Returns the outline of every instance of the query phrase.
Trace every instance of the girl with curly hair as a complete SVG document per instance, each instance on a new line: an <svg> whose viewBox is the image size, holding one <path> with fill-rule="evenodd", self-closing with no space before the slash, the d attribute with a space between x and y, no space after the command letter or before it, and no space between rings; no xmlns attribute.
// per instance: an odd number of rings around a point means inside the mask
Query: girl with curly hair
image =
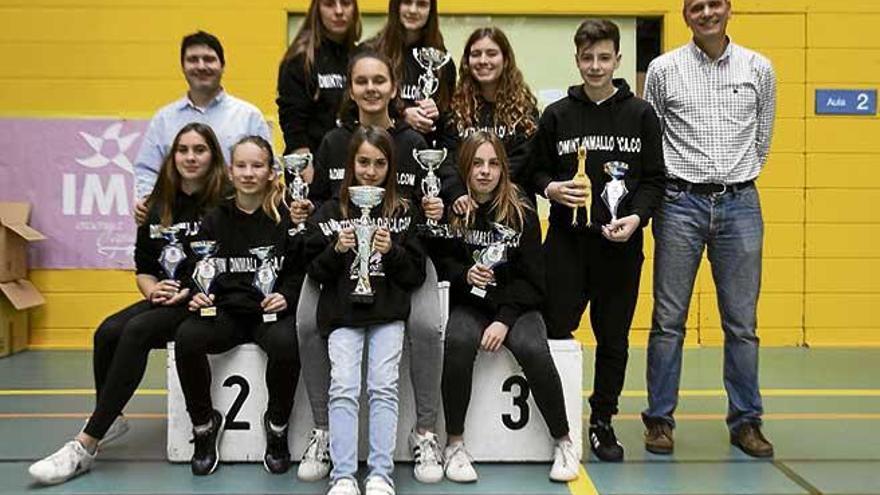
<svg viewBox="0 0 880 495"><path fill-rule="evenodd" d="M520 184L534 203L534 196L525 185L531 182L528 166L529 146L532 137L537 129L538 111L535 97L517 66L513 50L504 32L497 27L483 27L474 31L467 40L461 60L458 84L451 103L453 118L454 131L462 140L478 131L491 131L501 139L510 162L513 183Z"/></svg>

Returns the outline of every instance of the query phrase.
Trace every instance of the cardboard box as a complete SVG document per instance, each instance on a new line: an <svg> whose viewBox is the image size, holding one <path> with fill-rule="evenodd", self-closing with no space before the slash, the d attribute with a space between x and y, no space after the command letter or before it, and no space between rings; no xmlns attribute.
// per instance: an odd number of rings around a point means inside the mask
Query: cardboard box
<svg viewBox="0 0 880 495"><path fill-rule="evenodd" d="M23 279L11 282L0 283L0 335L0 358L27 349L29 337L29 326L28 309L45 303L45 299L29 280Z"/></svg>
<svg viewBox="0 0 880 495"><path fill-rule="evenodd" d="M0 282L8 282L26 278L28 269L27 262L27 243L46 239L44 235L28 225L31 206L27 203L15 202L0 202Z"/></svg>

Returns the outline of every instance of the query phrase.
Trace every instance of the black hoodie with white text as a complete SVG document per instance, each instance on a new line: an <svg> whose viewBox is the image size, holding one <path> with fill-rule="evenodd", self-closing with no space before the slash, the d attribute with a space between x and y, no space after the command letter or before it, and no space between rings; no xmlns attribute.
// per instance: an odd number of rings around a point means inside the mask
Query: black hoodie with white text
<svg viewBox="0 0 880 495"><path fill-rule="evenodd" d="M486 287L486 296L482 298L470 292L473 287L467 281L467 272L475 263L475 257L479 252L498 240L495 236L493 225L495 215L491 201L479 205L475 212L472 224L461 233L451 229L452 238L437 239L430 246L440 279L450 281L450 308L460 305L476 307L495 321L499 321L511 328L520 316L528 311L537 310L542 306L545 294L545 279L544 258L542 253L540 223L535 209L525 209L524 224L504 246L506 260L493 268L496 283ZM521 201L527 202L525 196L520 195Z"/></svg>
<svg viewBox="0 0 880 495"><path fill-rule="evenodd" d="M323 137L326 133L336 127L337 115L347 83L347 71L349 52L344 46L323 36L320 46L316 49L315 58L309 75L305 71L305 55L301 54L283 62L279 68L276 103L278 107L279 123L284 136L286 155L301 147L308 147L313 153L317 151Z"/></svg>
<svg viewBox="0 0 880 495"><path fill-rule="evenodd" d="M252 283L261 261L249 250L259 247L273 246L272 259L278 277L273 291L285 296L287 308L283 313L295 312L305 273L305 264L302 254L302 241L288 233L292 226L287 208L281 203L278 207L281 222L277 223L260 208L252 213L244 212L236 206L234 199L226 199L204 217L198 237L204 240L212 240L218 243L218 249L213 258L219 273L212 284L211 293L215 295L215 305L219 308L234 314L262 314L261 301L265 298Z"/></svg>
<svg viewBox="0 0 880 495"><path fill-rule="evenodd" d="M351 294L357 283L357 263L356 248L343 253L336 252L335 247L339 231L356 224L362 212L353 204L349 204L347 218L343 216L338 199L334 198L324 203L309 220L304 237L304 255L308 262L307 272L310 278L322 285L317 310L317 321L319 330L325 337L338 327L360 327L407 319L410 312L410 296L425 280L425 255L415 227L420 221L418 210L409 206L406 211L391 217L383 217L380 206L372 208L370 217L373 225L386 228L391 232L392 246L390 251L383 255L374 250L371 254L369 264L369 278L374 294L374 301L368 304L354 303L351 298Z"/></svg>
<svg viewBox="0 0 880 495"><path fill-rule="evenodd" d="M344 176L345 165L352 136L358 125L356 122L348 122L328 133L324 138L314 159L314 178L309 190L309 199L318 207L327 200L336 197ZM422 179L428 174L418 163L413 156L413 151L427 148L424 138L403 121L399 120L388 130L393 140L396 160L397 178L396 186L401 194L419 206L422 195ZM466 192L457 172L448 158L436 172L442 183L441 196L447 205Z"/></svg>
<svg viewBox="0 0 880 495"><path fill-rule="evenodd" d="M194 265L193 255L189 250L189 243L196 239L202 218L205 213L200 193L187 194L178 189L172 204L172 221L170 226L177 230L175 238L182 246L186 257L176 269L173 278L181 282L181 287L192 287L191 276ZM157 203L151 206L145 222L137 228L134 256L136 274L150 275L159 280L167 279L168 275L162 267L159 259L168 241L162 234L163 226L160 217L160 209Z"/></svg>
<svg viewBox="0 0 880 495"><path fill-rule="evenodd" d="M586 172L592 184L592 206L591 211L593 230L611 221L611 212L600 196L611 177L604 171L604 164L611 161L625 162L629 167L623 180L628 191L618 206L618 219L634 213L640 217L640 226L645 228L661 200L666 181L659 121L650 103L634 96L624 79L614 79L617 92L605 101L597 104L588 98L582 85L571 86L566 97L548 106L543 113L532 147L531 163L536 191L543 195L550 181L570 181L577 171L579 146L584 143L587 149ZM549 220L553 225L571 225L573 209L551 201Z"/></svg>

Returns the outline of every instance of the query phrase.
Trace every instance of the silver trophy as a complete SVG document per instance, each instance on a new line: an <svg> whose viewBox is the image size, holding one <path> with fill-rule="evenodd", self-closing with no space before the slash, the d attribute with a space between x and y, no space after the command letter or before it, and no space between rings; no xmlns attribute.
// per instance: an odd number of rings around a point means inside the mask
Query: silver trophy
<svg viewBox="0 0 880 495"><path fill-rule="evenodd" d="M161 251L158 261L168 279L174 279L176 271L182 262L187 258L182 245L176 238L180 228L175 226L169 227L162 227L159 231L161 235L167 242Z"/></svg>
<svg viewBox="0 0 880 495"><path fill-rule="evenodd" d="M611 214L612 221L617 219L617 210L620 203L623 198L628 192L624 179L629 167L628 163L617 161L604 163L603 170L612 178L605 185L604 189L600 196L608 208Z"/></svg>
<svg viewBox="0 0 880 495"><path fill-rule="evenodd" d="M432 198L438 197L441 190L441 181L434 172L446 160L448 152L444 147L440 149L424 149L412 151L413 157L422 168L428 172L422 180L421 185L422 191L425 197ZM437 226L438 222L432 219L428 219L426 223L429 227L433 227Z"/></svg>
<svg viewBox="0 0 880 495"><path fill-rule="evenodd" d="M418 63L426 72L418 77L419 86L424 99L429 99L439 90L440 81L434 73L437 72L451 60L451 56L442 50L432 47L421 47L419 48L413 48L413 56Z"/></svg>
<svg viewBox="0 0 880 495"><path fill-rule="evenodd" d="M489 268L493 268L507 261L507 249L511 241L517 237L518 233L513 229L493 221L493 239L488 246L474 252L474 261ZM471 290L471 294L475 295L481 298L485 298L487 294L486 289L474 286ZM496 286L495 281L490 281L488 285Z"/></svg>
<svg viewBox="0 0 880 495"><path fill-rule="evenodd" d="M211 286L218 273L217 267L211 257L217 252L218 246L215 241L196 241L190 243L190 247L200 260L196 262L192 277L196 285L202 293L209 296ZM216 307L212 305L208 307L202 307L199 314L204 317L211 317L216 316Z"/></svg>
<svg viewBox="0 0 880 495"><path fill-rule="evenodd" d="M272 261L272 254L274 250L274 246L266 246L249 249L248 251L260 260L260 265L257 269L254 277L253 284L265 298L273 292L275 284L277 280L277 272ZM273 313L263 313L262 322L272 322L277 321L277 314Z"/></svg>
<svg viewBox="0 0 880 495"><path fill-rule="evenodd" d="M302 177L302 172L312 164L313 160L313 155L308 152L304 153L295 153L282 156L278 160L292 177L288 190L290 196L293 201L301 201L307 199L309 190L309 186ZM294 235L306 229L304 223L302 223L289 230L289 234Z"/></svg>
<svg viewBox="0 0 880 495"><path fill-rule="evenodd" d="M374 293L371 286L369 265L372 252L372 241L377 228L370 218L370 210L381 203L385 192L384 188L372 186L351 186L349 190L351 202L361 209L361 217L355 221L355 232L357 240L357 249L355 263L357 267L357 283L351 294L352 301L356 303L371 304L374 298Z"/></svg>

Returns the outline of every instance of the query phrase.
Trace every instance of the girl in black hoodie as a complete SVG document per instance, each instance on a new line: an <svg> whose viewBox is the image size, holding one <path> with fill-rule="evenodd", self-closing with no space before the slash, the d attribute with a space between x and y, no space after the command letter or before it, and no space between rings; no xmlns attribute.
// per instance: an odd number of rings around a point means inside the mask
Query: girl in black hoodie
<svg viewBox="0 0 880 495"><path fill-rule="evenodd" d="M330 494L357 493L358 404L360 394L362 349L368 347L367 383L370 411L367 493L394 493L392 475L398 416L398 366L402 354L404 323L410 314L410 294L425 281L425 257L415 227L419 219L418 210L394 187L395 158L391 136L379 127L359 127L351 140L344 178L338 197L323 204L308 225L305 250L309 277L321 284L317 316L319 331L326 339L331 366L329 394L330 456L333 462ZM361 259L354 227L359 227L362 211L351 199L355 185L384 187L384 197L369 212L369 223L376 228L368 261ZM363 283L362 276L367 278L374 294L368 301L353 299L352 292Z"/></svg>
<svg viewBox="0 0 880 495"><path fill-rule="evenodd" d="M495 27L477 28L467 40L461 59L458 82L452 101L453 123L456 135L461 141L479 130L493 131L503 142L510 164L512 181L526 193L534 204L535 198L531 187L532 178L528 166L531 140L537 130L538 114L536 98L526 83L517 65L512 47L503 31ZM459 206L467 206L455 204L456 212L464 213Z"/></svg>
<svg viewBox="0 0 880 495"><path fill-rule="evenodd" d="M443 402L448 439L444 455L446 478L459 482L476 482L477 476L464 445L464 424L470 398L474 362L478 350L495 352L506 346L522 367L540 410L556 443L550 478L557 481L568 481L577 478L579 463L569 432L561 383L547 343L545 326L539 310L544 298L544 268L540 250L540 225L533 206L510 180L510 171L503 145L495 134L479 130L462 143L459 163L471 197L478 206L464 217L456 216L449 223L453 235L438 257L439 270L450 283L450 314L446 329L442 387ZM484 252L494 254L502 262L493 267L481 256Z"/></svg>
<svg viewBox="0 0 880 495"><path fill-rule="evenodd" d="M284 154L316 151L324 135L336 126L336 119L346 85L346 70L349 57L361 35L361 23L357 0L312 0L305 18L293 41L286 52L280 65L277 86L278 95L276 101L278 107L279 123L284 136L285 146Z"/></svg>
<svg viewBox="0 0 880 495"><path fill-rule="evenodd" d="M216 317L193 315L179 327L175 349L176 365L187 407L194 429L195 450L190 464L195 475L210 475L217 466L219 441L223 430L224 416L213 408L210 395L211 379L207 355L225 352L242 343L254 341L268 354L266 381L269 398L263 421L267 442L264 465L271 473L283 473L289 468L288 427L300 367L295 328L295 310L304 274L299 243L291 242L289 214L281 201L283 192L279 171L274 166L271 146L262 137L252 136L241 140L233 147L230 174L235 190L234 196L222 203L205 217L198 237L217 242L218 250L213 263L219 273L211 287L209 295L199 292L190 300L190 311L216 305ZM275 270L276 282L257 290L255 280L263 281L270 265ZM253 250L264 247L272 249L265 266Z"/></svg>
<svg viewBox="0 0 880 495"><path fill-rule="evenodd" d="M136 283L143 299L105 319L94 334L93 366L95 375L96 405L83 430L54 454L32 465L29 470L37 480L46 484L60 483L90 469L98 448L124 434L129 428L122 412L144 375L150 349L165 348L167 342L173 338L179 324L189 316L186 305L191 289L192 260L185 260L170 274L163 269L159 260L169 242L162 236L162 229L176 229L175 237L183 248L195 237L205 210L217 204L228 185L222 151L215 135L209 126L198 123L189 123L178 132L162 165L155 188L146 200L148 211L147 220L138 227L135 248Z"/></svg>
<svg viewBox="0 0 880 495"><path fill-rule="evenodd" d="M413 49L431 47L447 52L440 29L437 0L389 0L388 14L385 26L367 44L389 57L401 81L400 93L405 106L401 114L409 125L425 136L429 146L446 148L454 154L455 135L448 123L451 117L450 104L455 87L456 68L452 59L433 75L439 79L439 85L435 94L428 98L424 97L418 79L426 72L413 55Z"/></svg>
<svg viewBox="0 0 880 495"><path fill-rule="evenodd" d="M338 195L345 173L346 151L353 136L365 125L387 129L394 143L396 190L416 209L421 206L426 217L438 220L442 218L443 199L422 197L421 182L426 173L413 159L413 151L424 148L424 139L404 122L392 120L389 109L397 94L397 80L387 57L376 52L365 50L352 57L349 72L349 87L343 109L350 105L356 105L358 121L335 129L327 134L316 156L315 177L310 190L310 199L317 204L325 203ZM426 265L427 275L424 284L411 295L413 310L407 324L407 338L413 358L410 375L415 393L417 424L410 439L415 459L414 469L418 480L426 482L436 482L442 479L439 448L434 431L439 404L442 350L441 335L442 328L436 272L429 261ZM299 341L302 349L303 360L310 363L304 367L304 377L316 425L297 472L301 479L311 481L325 477L330 467L327 454L327 397L329 370L326 341L320 338L313 318L309 313L317 296L317 286L308 278L304 286L302 310L298 316ZM460 184L457 173L448 161L441 168L441 176L453 177L456 184ZM444 185L443 194L451 190Z"/></svg>
<svg viewBox="0 0 880 495"><path fill-rule="evenodd" d="M550 338L569 338L579 325L583 311L589 302L591 326L597 342L593 392L591 396L590 445L597 457L607 461L621 461L625 454L611 426L611 417L617 413L618 398L623 386L628 356L628 334L636 306L643 258L642 232L662 198L665 185L665 175L659 122L650 104L634 96L623 79L612 79L620 60L618 27L610 21L591 19L581 24L575 36L576 60L584 83L569 88L567 97L548 106L541 117L533 148L534 179L537 190L551 201L549 227L544 245L548 281L559 289L557 297L548 298L544 312ZM571 179L579 172L586 172L592 187ZM591 221L587 222L585 200L590 205Z"/></svg>

